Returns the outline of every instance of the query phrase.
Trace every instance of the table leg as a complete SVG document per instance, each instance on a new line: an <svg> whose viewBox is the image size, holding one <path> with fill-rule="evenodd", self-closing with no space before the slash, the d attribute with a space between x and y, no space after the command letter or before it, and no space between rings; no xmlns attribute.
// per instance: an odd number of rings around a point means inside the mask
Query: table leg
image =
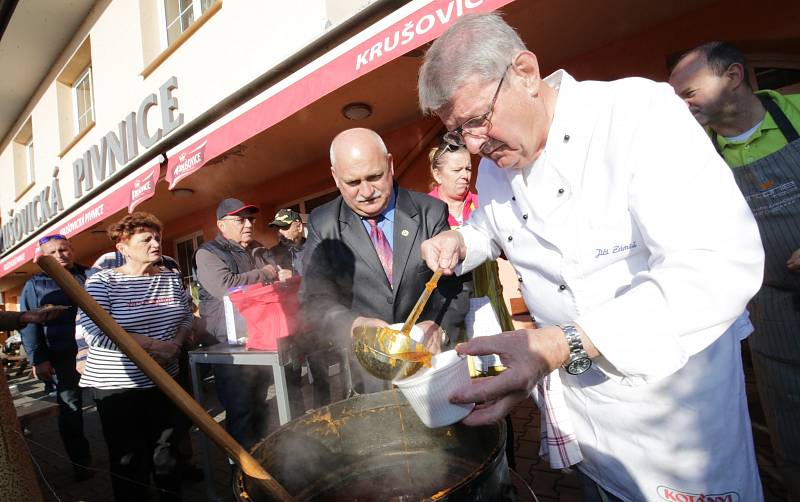
<svg viewBox="0 0 800 502"><path fill-rule="evenodd" d="M203 466L208 500L215 501L219 500L215 492L213 476L213 471L210 454L211 453L207 436L201 432L200 437L201 446L203 454ZM190 355L189 362L191 376L194 396L197 402L203 405L203 400L202 381L197 362L195 358Z"/></svg>
<svg viewBox="0 0 800 502"><path fill-rule="evenodd" d="M285 366L278 363L272 365L273 372L276 391L276 398L278 406L279 418L281 426L291 420L291 410L286 379Z"/></svg>

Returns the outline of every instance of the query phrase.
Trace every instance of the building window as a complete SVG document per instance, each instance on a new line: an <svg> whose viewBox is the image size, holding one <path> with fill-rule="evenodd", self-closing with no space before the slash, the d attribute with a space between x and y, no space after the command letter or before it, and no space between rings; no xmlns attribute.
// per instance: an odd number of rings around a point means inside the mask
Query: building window
<svg viewBox="0 0 800 502"><path fill-rule="evenodd" d="M13 155L14 181L16 201L33 186L35 181L35 168L34 139L32 131L32 123L29 118L19 131L14 138L12 146Z"/></svg>
<svg viewBox="0 0 800 502"><path fill-rule="evenodd" d="M276 209L288 208L296 211L302 215L306 215L310 214L312 210L319 206L336 198L339 194L338 189L333 188L304 197L298 200L294 200L284 204L276 206Z"/></svg>
<svg viewBox="0 0 800 502"><path fill-rule="evenodd" d="M198 231L190 235L175 240L176 254L176 260L181 269L182 278L185 286L191 289L194 297L197 279L193 268L193 258L196 251L204 241L202 232Z"/></svg>
<svg viewBox="0 0 800 502"><path fill-rule="evenodd" d="M56 80L56 94L59 118L58 122L59 130L60 151L59 156L63 158L78 141L94 126L96 118L94 96L94 70L91 57L91 41L88 36L80 45L72 55L61 71Z"/></svg>
<svg viewBox="0 0 800 502"><path fill-rule="evenodd" d="M25 184L28 185L33 184L35 180L34 146L33 139L32 137L29 142L25 146L26 160L26 164L27 168L26 171Z"/></svg>
<svg viewBox="0 0 800 502"><path fill-rule="evenodd" d="M217 0L163 0L167 45L171 45L181 34L213 4Z"/></svg>
<svg viewBox="0 0 800 502"><path fill-rule="evenodd" d="M73 88L74 93L75 111L75 115L77 119L77 132L79 133L95 122L94 121L93 90L92 77L92 69L90 65L83 72L76 81Z"/></svg>

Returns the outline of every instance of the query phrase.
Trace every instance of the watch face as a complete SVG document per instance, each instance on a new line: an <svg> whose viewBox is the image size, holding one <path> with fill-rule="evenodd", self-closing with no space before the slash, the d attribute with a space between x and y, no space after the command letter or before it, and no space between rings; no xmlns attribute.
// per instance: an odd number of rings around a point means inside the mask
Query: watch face
<svg viewBox="0 0 800 502"><path fill-rule="evenodd" d="M579 375L583 373L589 369L592 364L591 360L587 357L582 357L571 361L570 361L566 367L567 372L572 375Z"/></svg>

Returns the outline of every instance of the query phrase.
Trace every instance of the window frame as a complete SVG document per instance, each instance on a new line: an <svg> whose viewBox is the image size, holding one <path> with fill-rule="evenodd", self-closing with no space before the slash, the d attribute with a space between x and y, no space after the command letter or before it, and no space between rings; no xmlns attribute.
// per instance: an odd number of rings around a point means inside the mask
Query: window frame
<svg viewBox="0 0 800 502"><path fill-rule="evenodd" d="M35 182L35 168L34 145L34 139L32 134L28 142L26 142L24 146L25 150L25 158L26 186L32 186Z"/></svg>
<svg viewBox="0 0 800 502"><path fill-rule="evenodd" d="M77 77L72 87L73 103L73 114L75 118L75 136L79 135L90 128L95 122L94 106L93 77L91 62ZM78 88L82 81L88 78L88 100L89 106L82 114L80 109L78 95L81 91ZM81 129L81 120L87 113L91 113L91 118L87 121L85 126Z"/></svg>
<svg viewBox="0 0 800 502"><path fill-rule="evenodd" d="M334 192L338 193L338 189L334 186L334 187L316 192L287 202L275 205L278 208L288 208L297 205L299 208L299 213L302 215L308 215L308 211L306 209L306 202L313 199L327 195Z"/></svg>
<svg viewBox="0 0 800 502"><path fill-rule="evenodd" d="M178 40L182 34L200 19L204 12L202 8L202 0L190 0L190 6L182 11L180 9L180 4L181 0L159 0L159 36L162 49L168 48ZM190 8L192 12L192 22L181 28L180 32L175 35L175 40L169 41L169 28L177 22L182 23L183 13L189 10ZM178 15L168 25L166 2L173 1L177 3ZM206 11L211 7L212 3L206 7Z"/></svg>
<svg viewBox="0 0 800 502"><path fill-rule="evenodd" d="M195 253L201 244L206 241L202 230L198 230L174 239L173 247L174 251L174 258L178 264L182 267L179 250L179 245L188 241L191 241L194 247ZM190 262L189 270L181 270L181 281L188 279L193 282L197 282L197 278L195 277ZM202 242L198 244L198 238L202 240Z"/></svg>
<svg viewBox="0 0 800 502"><path fill-rule="evenodd" d="M748 68L749 72L748 76L751 86L754 90L759 90L755 70L757 68L786 69L791 69L795 70L800 69L800 56L795 54L757 53L744 53L748 63ZM800 92L800 82L776 90L785 94Z"/></svg>

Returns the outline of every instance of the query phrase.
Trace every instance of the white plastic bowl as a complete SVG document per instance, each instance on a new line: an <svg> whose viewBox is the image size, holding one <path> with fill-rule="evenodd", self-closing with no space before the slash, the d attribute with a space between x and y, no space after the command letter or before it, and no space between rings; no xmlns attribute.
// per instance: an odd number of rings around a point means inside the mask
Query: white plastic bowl
<svg viewBox="0 0 800 502"><path fill-rule="evenodd" d="M468 415L473 408L475 404L453 404L449 402L449 395L456 389L470 382L469 371L466 358L457 354L453 349L436 355L432 359L432 368L423 368L414 375L393 382L405 396L420 419L427 427L432 428L445 426L458 422Z"/></svg>

